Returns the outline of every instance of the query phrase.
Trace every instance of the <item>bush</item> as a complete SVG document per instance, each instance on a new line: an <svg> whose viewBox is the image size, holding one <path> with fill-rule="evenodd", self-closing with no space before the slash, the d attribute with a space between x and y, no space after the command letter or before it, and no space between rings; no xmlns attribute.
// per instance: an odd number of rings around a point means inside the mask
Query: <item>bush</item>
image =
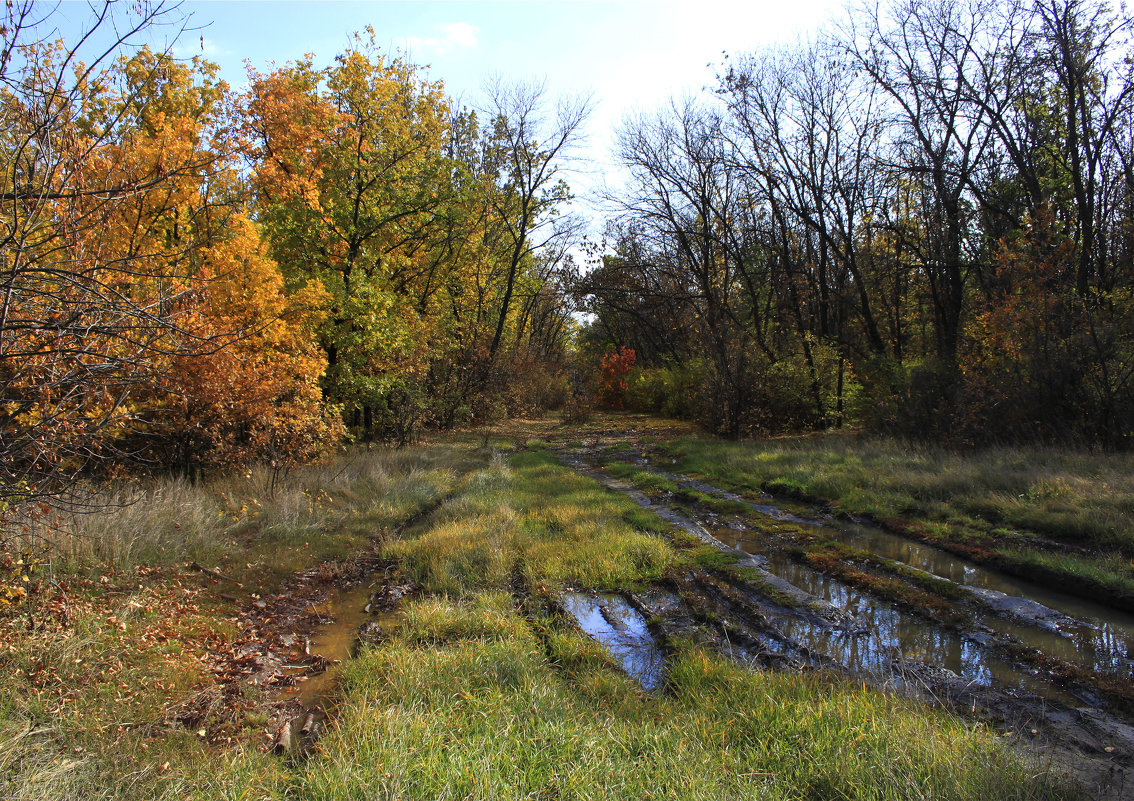
<svg viewBox="0 0 1134 801"><path fill-rule="evenodd" d="M900 363L890 360L878 360L866 364L860 371L863 387L852 407L852 415L868 429L894 436L914 439L947 437L952 430L956 384L953 371L941 363L933 360Z"/></svg>
<svg viewBox="0 0 1134 801"><path fill-rule="evenodd" d="M625 408L628 385L627 378L634 366L636 355L633 349L623 346L619 350L607 353L600 360L597 391L598 403L602 408L610 410L620 410Z"/></svg>
<svg viewBox="0 0 1134 801"><path fill-rule="evenodd" d="M657 414L678 419L697 419L701 403L701 390L705 380L701 363L694 361L680 365L668 364L662 367L648 368L635 368L629 376L626 394L626 407L635 411Z"/></svg>
<svg viewBox="0 0 1134 801"><path fill-rule="evenodd" d="M566 400L562 408L563 422L570 424L582 424L590 421L593 414L593 406L589 387L583 375L577 371L573 371L568 382L568 391Z"/></svg>

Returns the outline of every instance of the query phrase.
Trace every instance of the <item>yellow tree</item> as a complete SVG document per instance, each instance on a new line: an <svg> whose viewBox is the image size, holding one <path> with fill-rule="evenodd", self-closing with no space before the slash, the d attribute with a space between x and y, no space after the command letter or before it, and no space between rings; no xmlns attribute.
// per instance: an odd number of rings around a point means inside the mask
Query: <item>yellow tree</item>
<svg viewBox="0 0 1134 801"><path fill-rule="evenodd" d="M328 302L319 340L329 362L325 385L329 400L343 404L354 423L370 430L377 415L395 413L390 404L410 401L404 398L427 368L427 356L436 328L431 299L438 281L434 255L439 230L433 219L448 199L448 102L440 85L424 80L415 66L377 53L372 30L329 68L317 71L308 59L267 74L251 73L248 101L248 129L256 142L255 177L259 213L271 243L271 252L294 284L316 281L326 287Z"/></svg>
<svg viewBox="0 0 1134 801"><path fill-rule="evenodd" d="M307 322L285 334L272 319L294 314L296 303L280 297L281 280L254 244L255 231L239 214L240 167L226 90L212 67L197 61L187 64L143 48L127 58L80 65L77 50L59 43L13 42L30 7L9 5L0 93L0 203L0 433L0 485L5 504L59 494L78 475L107 458L135 456L141 444L149 455L160 454L162 411L172 405L163 383L175 367L232 353L250 361L249 345L255 342L267 350L256 357L302 384L316 382L323 365L296 341ZM257 314L217 310L240 299L262 304ZM260 295L240 287L238 267L253 271ZM276 408L304 395L300 387L269 396ZM143 5L140 17L119 29L142 31L154 9ZM309 432L321 437L327 426L316 420ZM274 415L261 406L257 425Z"/></svg>
<svg viewBox="0 0 1134 801"><path fill-rule="evenodd" d="M80 48L36 41L29 21L40 15L30 4L7 4L0 72L0 392L0 486L5 503L58 494L75 475L112 451L106 445L132 423L131 395L151 381L155 359L192 343L179 332L174 312L185 285L191 252L178 211L194 188L213 170L218 155L204 140L223 88L203 66L175 66L169 58L144 50L129 60L113 60L116 47L95 51L92 63L82 64ZM107 2L93 25L140 33L168 13L159 5L118 13Z"/></svg>

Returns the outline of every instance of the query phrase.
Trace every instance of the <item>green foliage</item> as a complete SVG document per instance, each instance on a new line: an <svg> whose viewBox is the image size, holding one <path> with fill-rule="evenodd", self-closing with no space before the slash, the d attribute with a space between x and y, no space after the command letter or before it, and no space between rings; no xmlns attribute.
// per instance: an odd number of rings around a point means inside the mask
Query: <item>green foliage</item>
<svg viewBox="0 0 1134 801"><path fill-rule="evenodd" d="M703 378L702 366L695 360L678 365L672 364L661 367L638 367L629 376L626 397L627 407L635 411L652 413L680 419L695 419L699 410Z"/></svg>

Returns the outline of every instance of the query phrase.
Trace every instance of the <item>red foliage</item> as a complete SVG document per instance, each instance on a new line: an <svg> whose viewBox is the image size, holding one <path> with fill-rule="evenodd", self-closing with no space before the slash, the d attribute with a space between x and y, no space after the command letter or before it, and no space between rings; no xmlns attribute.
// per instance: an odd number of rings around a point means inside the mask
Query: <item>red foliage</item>
<svg viewBox="0 0 1134 801"><path fill-rule="evenodd" d="M610 352L601 357L598 381L598 403L601 408L611 410L620 410L625 407L626 393L628 387L627 376L635 365L636 353L632 348L624 346L617 351Z"/></svg>

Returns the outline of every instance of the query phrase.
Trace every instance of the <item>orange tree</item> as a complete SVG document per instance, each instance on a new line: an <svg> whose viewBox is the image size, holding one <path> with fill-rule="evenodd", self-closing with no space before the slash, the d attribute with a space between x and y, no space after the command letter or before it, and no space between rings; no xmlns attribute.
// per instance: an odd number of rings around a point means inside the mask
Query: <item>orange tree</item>
<svg viewBox="0 0 1134 801"><path fill-rule="evenodd" d="M342 405L350 421L369 434L381 418L398 418L398 407L417 404L415 383L428 370L427 357L438 335L435 294L452 280L437 271L436 248L448 246L434 222L449 198L449 165L444 150L448 135L448 102L440 86L422 79L416 66L378 54L371 38L338 57L331 67L318 71L308 59L265 74L251 72L246 126L256 146L253 156L257 208L271 246L271 255L283 266L292 286L319 285L325 289L325 303L317 337L329 364L323 384L329 401Z"/></svg>
<svg viewBox="0 0 1134 801"><path fill-rule="evenodd" d="M129 57L113 58L115 47L98 53L90 64L81 64L79 50L61 43L21 42L22 34L34 39L31 5L8 5L0 87L0 217L0 501L11 507L43 497L58 501L77 477L111 460L144 456L170 464L177 449L168 445L179 426L227 433L209 436L227 460L264 455L263 440L282 441L272 426L295 429L299 441L323 438L331 430L313 410L310 388L322 373L322 362L302 338L310 335L311 321L302 310L319 291L314 285L305 297L288 298L273 263L260 254L254 227L242 216L239 147L225 85L215 79L215 68L196 60L187 64L144 48ZM167 13L160 5L122 12L108 3L95 24L140 33ZM244 385L237 388L199 380L224 361ZM230 418L225 424L184 413L175 426L171 410L214 407ZM226 403L221 395L226 390L241 403ZM251 392L250 383L275 389Z"/></svg>

